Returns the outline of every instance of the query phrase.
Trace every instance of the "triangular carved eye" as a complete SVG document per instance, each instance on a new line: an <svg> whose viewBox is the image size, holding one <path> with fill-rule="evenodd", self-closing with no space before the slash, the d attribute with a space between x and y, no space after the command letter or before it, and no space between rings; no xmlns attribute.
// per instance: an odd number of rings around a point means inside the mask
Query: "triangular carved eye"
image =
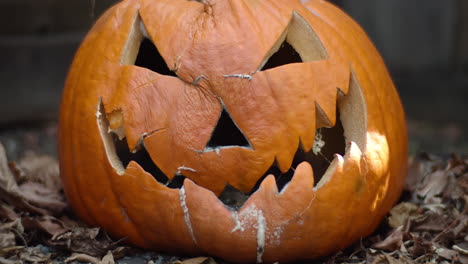
<svg viewBox="0 0 468 264"><path fill-rule="evenodd" d="M168 68L166 63L159 52L155 45L148 38L144 38L141 43L139 48L137 57L135 62L135 66L143 67L163 75L176 76L176 74Z"/></svg>
<svg viewBox="0 0 468 264"><path fill-rule="evenodd" d="M149 38L144 24L138 13L132 23L132 27L126 43L122 52L121 60L121 64L126 65L133 65L145 68L163 75L173 76L176 77L175 72L169 69L161 54L157 48Z"/></svg>
<svg viewBox="0 0 468 264"><path fill-rule="evenodd" d="M289 43L285 41L281 46L277 52L276 52L271 56L263 67L262 70L266 70L277 67L287 64L294 63L298 63L303 62L299 54Z"/></svg>
<svg viewBox="0 0 468 264"><path fill-rule="evenodd" d="M287 28L270 50L266 55L259 68L259 70L266 70L288 64L324 60L328 58L328 54L323 44L309 23L300 15L296 12L294 12L291 20Z"/></svg>
<svg viewBox="0 0 468 264"><path fill-rule="evenodd" d="M222 148L223 147L239 146L242 147L251 147L248 141L244 135L234 122L224 107L217 124L205 149L205 151Z"/></svg>

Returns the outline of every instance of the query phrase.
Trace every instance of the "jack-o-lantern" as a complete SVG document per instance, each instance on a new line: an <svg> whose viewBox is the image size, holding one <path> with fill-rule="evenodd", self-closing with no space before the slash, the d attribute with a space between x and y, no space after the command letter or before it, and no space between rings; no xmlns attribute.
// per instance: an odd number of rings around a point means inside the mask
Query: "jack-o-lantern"
<svg viewBox="0 0 468 264"><path fill-rule="evenodd" d="M190 255L207 254L235 262L269 262L308 259L331 253L372 232L401 193L405 175L407 144L403 110L396 91L379 54L358 25L337 8L323 0L125 0L113 7L102 16L83 42L75 58L67 80L61 108L59 142L61 172L67 197L76 213L89 224L102 227L113 235L145 248Z"/></svg>

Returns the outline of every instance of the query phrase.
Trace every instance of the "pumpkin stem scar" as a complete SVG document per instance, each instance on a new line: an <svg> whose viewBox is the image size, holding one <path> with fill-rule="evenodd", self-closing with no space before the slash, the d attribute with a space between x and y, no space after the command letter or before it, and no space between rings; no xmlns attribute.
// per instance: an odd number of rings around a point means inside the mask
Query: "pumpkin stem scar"
<svg viewBox="0 0 468 264"><path fill-rule="evenodd" d="M266 226L265 219L261 210L259 210L257 218L257 263L262 263L262 257L264 252L265 240L265 236Z"/></svg>
<svg viewBox="0 0 468 264"><path fill-rule="evenodd" d="M209 80L208 79L208 78L203 75L198 76L197 79L196 77L192 83L192 85L197 85L201 79Z"/></svg>
<svg viewBox="0 0 468 264"><path fill-rule="evenodd" d="M191 222L189 213L188 208L186 204L186 198L185 189L183 185L182 188L179 189L179 196L181 207L183 211L184 215L184 219L188 230L194 243L197 244L193 229Z"/></svg>
<svg viewBox="0 0 468 264"><path fill-rule="evenodd" d="M227 75L223 75L223 77L227 78L231 78L233 77L237 78L246 79L250 81L253 78L252 75L244 74L231 74Z"/></svg>

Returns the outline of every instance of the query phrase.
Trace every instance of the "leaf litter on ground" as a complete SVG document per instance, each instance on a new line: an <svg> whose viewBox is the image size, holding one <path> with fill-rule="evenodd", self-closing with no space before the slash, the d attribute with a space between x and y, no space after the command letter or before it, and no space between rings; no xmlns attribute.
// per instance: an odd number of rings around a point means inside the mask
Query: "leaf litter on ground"
<svg viewBox="0 0 468 264"><path fill-rule="evenodd" d="M205 257L170 256L141 250L127 246L124 240L113 240L103 230L86 226L75 217L66 202L60 182L57 159L53 157L28 151L16 162L8 162L2 145L0 143L0 263L50 263L55 262L76 263L80 262L106 264L131 262L133 256L141 261L136 263L153 263L205 264L226 263L221 260ZM374 234L335 254L311 263L352 263L387 264L453 263L468 264L468 159L454 155L443 158L428 154L421 154L411 158L404 192L399 203L395 205Z"/></svg>

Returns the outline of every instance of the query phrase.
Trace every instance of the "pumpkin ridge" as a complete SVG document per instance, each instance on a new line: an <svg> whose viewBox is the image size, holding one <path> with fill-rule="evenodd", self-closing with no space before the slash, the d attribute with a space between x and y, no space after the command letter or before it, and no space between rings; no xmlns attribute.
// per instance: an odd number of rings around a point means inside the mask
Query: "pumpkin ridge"
<svg viewBox="0 0 468 264"><path fill-rule="evenodd" d="M79 126L80 121L77 119L71 118L79 104L79 100L73 100L80 90L74 86L78 86L80 75L80 73L89 66L85 63L94 55L86 51L90 48L90 44L86 45L85 43L95 41L99 37L95 34L88 34L76 55L70 70L69 75L65 83L65 87L70 87L63 92L59 121L61 127L65 125L71 126L73 131ZM79 178L69 177L66 179L63 178L64 170L63 166L60 166L62 181L74 181L74 184L64 184L64 190L69 200L79 213L81 216L94 225L98 223L97 219L89 205L85 202L83 197L79 195L80 189ZM74 156L78 153L81 145L78 138L70 135L66 136L65 132L62 129L59 133L58 144L59 152L62 153L64 147L71 148L68 154L71 160L75 160ZM110 22L110 18L115 10L119 8L119 6L115 5L108 10L96 23L95 27L105 28ZM66 101L70 104L69 109L64 110L63 107ZM71 144L68 143L69 137L71 138ZM67 169L72 170L75 168L70 167ZM75 201L76 200L80 201L78 205ZM77 60L76 57L83 57ZM75 194L69 194L70 191ZM61 165L64 164L62 160Z"/></svg>

